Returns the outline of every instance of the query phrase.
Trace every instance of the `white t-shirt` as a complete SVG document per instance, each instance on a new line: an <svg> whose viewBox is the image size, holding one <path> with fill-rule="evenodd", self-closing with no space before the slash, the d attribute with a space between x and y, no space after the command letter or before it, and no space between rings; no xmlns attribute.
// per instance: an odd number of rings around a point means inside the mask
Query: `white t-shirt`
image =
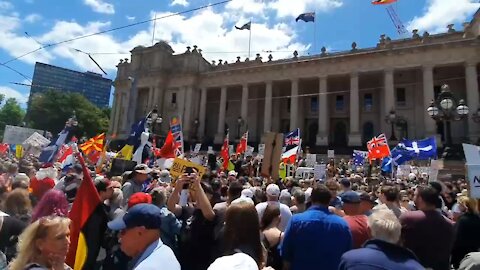
<svg viewBox="0 0 480 270"><path fill-rule="evenodd" d="M292 216L292 214L289 207L288 206L277 201L270 201L268 202L263 202L256 205L256 209L260 220L261 221L264 212L268 204L274 204L279 205L280 210L281 220L279 225L279 229L283 232L286 228Z"/></svg>

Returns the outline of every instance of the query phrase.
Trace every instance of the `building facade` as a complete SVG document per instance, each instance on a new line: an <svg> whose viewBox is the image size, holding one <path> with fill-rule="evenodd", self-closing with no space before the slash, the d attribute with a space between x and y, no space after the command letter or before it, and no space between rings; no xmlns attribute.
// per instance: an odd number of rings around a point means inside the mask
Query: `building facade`
<svg viewBox="0 0 480 270"><path fill-rule="evenodd" d="M418 138L436 135L439 142L445 138L444 124L433 120L425 111L432 101L438 95L443 84L448 84L457 100L464 99L472 113L479 108L480 12L476 13L472 21L459 30L449 25L444 33L432 35L414 30L410 38L393 40L382 34L376 47L363 49L352 43L352 50L330 54L324 47L318 55L301 57L294 51L289 59L275 60L270 56L266 60L257 55L256 59L238 60L234 63L227 63L221 60L209 63L202 56L201 50L194 46L181 54L175 54L170 46L162 41L151 47L136 47L131 52L131 63L126 59L120 61L115 82L114 105L111 118L110 133L122 138L127 138L132 123L143 117L156 106L165 121L158 129L165 135L168 130L168 119L174 116L180 116L183 123L185 140L190 142L221 143L228 128L232 140L248 129L250 142L260 142L265 131L286 132L300 127L304 145L317 146L361 146L375 135L385 132L388 138L392 131L385 118L393 109L400 120L394 127L397 137ZM476 142L480 135L480 125L470 118L452 123L452 137L454 143L469 141Z"/></svg>
<svg viewBox="0 0 480 270"><path fill-rule="evenodd" d="M86 97L91 102L100 108L104 108L109 106L110 97L112 84L112 80L107 78L103 78L101 74L90 72L80 72L51 65L38 62L36 62L33 77L29 101L36 94L51 90L56 90L70 92L79 93Z"/></svg>

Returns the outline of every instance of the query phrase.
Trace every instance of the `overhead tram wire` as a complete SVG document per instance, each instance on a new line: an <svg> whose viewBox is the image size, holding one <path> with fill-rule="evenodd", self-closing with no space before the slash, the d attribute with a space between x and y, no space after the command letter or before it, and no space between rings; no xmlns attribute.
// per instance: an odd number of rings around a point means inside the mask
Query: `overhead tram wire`
<svg viewBox="0 0 480 270"><path fill-rule="evenodd" d="M47 48L56 46L78 40L98 35L112 32L120 30L147 23L158 20L176 16L208 8L216 6L225 4L234 0L225 0L222 1L186 10L179 12L174 13L163 16L150 19L130 24L109 29L81 36L76 37L55 43L47 44L46 45L11 59L5 62L0 64L4 65L22 58L39 51Z"/></svg>

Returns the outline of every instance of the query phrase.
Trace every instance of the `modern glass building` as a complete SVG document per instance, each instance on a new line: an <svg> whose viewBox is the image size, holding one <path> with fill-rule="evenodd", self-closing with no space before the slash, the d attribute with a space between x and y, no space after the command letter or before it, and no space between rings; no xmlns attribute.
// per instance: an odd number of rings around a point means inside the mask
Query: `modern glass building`
<svg viewBox="0 0 480 270"><path fill-rule="evenodd" d="M62 91L79 93L86 97L91 102L100 108L107 107L109 104L112 82L113 81L107 78L103 78L101 74L90 72L81 72L63 68L43 63L36 62L30 94L30 99L36 94L48 91L52 89Z"/></svg>

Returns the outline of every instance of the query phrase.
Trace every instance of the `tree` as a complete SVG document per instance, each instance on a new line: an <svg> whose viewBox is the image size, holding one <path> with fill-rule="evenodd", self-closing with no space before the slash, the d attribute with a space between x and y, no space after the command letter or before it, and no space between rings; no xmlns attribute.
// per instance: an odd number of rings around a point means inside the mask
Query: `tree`
<svg viewBox="0 0 480 270"><path fill-rule="evenodd" d="M25 111L23 110L18 102L15 98L8 98L3 106L0 110L0 133L3 137L3 133L6 125L21 125L23 121L25 115ZM4 100L4 95L0 95L0 103Z"/></svg>
<svg viewBox="0 0 480 270"><path fill-rule="evenodd" d="M28 124L33 128L51 131L55 135L64 128L66 122L75 112L79 125L76 136L79 137L83 136L92 137L100 133L107 131L109 123L109 119L104 112L89 101L83 96L77 93L65 92L51 90L44 93L36 95L32 98L28 114Z"/></svg>

